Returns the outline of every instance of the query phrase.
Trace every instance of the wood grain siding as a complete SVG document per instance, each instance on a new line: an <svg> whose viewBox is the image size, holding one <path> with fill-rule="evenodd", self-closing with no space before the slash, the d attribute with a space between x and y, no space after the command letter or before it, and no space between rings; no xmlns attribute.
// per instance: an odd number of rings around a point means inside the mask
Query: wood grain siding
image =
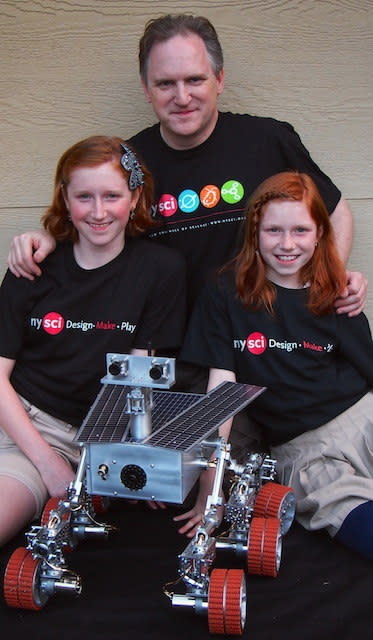
<svg viewBox="0 0 373 640"><path fill-rule="evenodd" d="M125 137L154 121L154 115L143 97L137 71L137 44L147 19L169 11L186 11L208 16L217 27L225 52L226 88L220 99L221 108L275 117L292 123L316 160L334 180L351 203L355 219L355 236L350 266L364 271L371 281L367 312L373 325L373 172L372 159L373 137L373 0L244 0L230 1L208 0L197 2L164 0L156 3L146 0L123 1L3 0L0 4L0 272L4 273L9 241L15 232L37 226L40 215L49 201L56 162L63 150L78 139L94 133L118 134Z"/></svg>

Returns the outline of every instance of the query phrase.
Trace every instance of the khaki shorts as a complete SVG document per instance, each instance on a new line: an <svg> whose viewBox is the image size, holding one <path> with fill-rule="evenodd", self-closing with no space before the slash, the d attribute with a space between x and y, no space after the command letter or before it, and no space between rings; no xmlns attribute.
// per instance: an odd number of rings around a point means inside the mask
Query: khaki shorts
<svg viewBox="0 0 373 640"><path fill-rule="evenodd" d="M12 440L0 428L0 474L14 478L26 485L34 496L37 507L34 518L39 516L48 498L48 492L37 469ZM80 446L73 441L78 428L49 415L19 396L25 410L33 424L49 444L75 469L79 461L80 455Z"/></svg>
<svg viewBox="0 0 373 640"><path fill-rule="evenodd" d="M331 536L335 535L346 517L355 507L367 501L373 500L373 392L369 392L359 401L334 419L318 428L307 432L282 445L271 447L271 453L276 460L279 482L291 486L294 490L297 500L297 520L307 529L312 530L326 528Z"/></svg>

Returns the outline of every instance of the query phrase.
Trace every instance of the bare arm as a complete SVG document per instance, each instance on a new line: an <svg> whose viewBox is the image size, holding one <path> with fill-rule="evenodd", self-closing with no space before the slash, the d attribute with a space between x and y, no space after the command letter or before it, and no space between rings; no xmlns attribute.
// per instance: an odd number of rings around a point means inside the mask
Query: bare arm
<svg viewBox="0 0 373 640"><path fill-rule="evenodd" d="M361 272L355 272L347 271L347 285L345 290L342 295L336 301L335 306L337 313L346 313L351 317L357 315L363 310L366 301L368 281ZM353 235L353 216L348 202L342 197L330 218L332 225L339 254L345 264L347 263L351 250Z"/></svg>
<svg viewBox="0 0 373 640"><path fill-rule="evenodd" d="M131 351L131 355L138 356L149 356L148 350L144 349L140 349L134 348ZM154 350L152 350L150 355L154 355Z"/></svg>
<svg viewBox="0 0 373 640"><path fill-rule="evenodd" d="M38 265L45 259L45 257L55 249L56 243L53 237L45 230L40 229L35 231L26 232L13 238L8 255L8 264L9 268L16 277L23 277L32 280L37 276L41 276L41 270Z"/></svg>
<svg viewBox="0 0 373 640"><path fill-rule="evenodd" d="M353 216L349 205L346 199L341 198L332 214L331 213L330 220L332 225L339 254L344 264L346 264L350 255L352 245L353 233Z"/></svg>
<svg viewBox="0 0 373 640"><path fill-rule="evenodd" d="M192 538L203 517L205 510L207 498L211 493L215 475L215 468L210 468L202 472L199 481L199 490L195 505L191 510L178 516L174 517L174 521L179 521L188 520L179 530L179 533L188 535L187 537ZM236 377L234 373L230 371L221 369L211 369L208 382L207 391L211 390L224 381L236 382ZM219 435L228 441L233 419L231 418L219 427Z"/></svg>
<svg viewBox="0 0 373 640"><path fill-rule="evenodd" d="M209 378L207 387L207 391L210 391L223 382L227 381L232 382L236 382L236 376L234 372L227 370L222 369L212 368L209 373ZM233 419L231 418L224 423L219 427L219 436L224 438L226 442L228 442Z"/></svg>
<svg viewBox="0 0 373 640"><path fill-rule="evenodd" d="M15 363L14 361L0 356L0 383L1 387L0 406L0 423L4 431L18 446L37 468L51 496L60 496L64 494L67 487L74 477L74 472L68 463L60 456L55 451L43 438L30 420L9 379Z"/></svg>

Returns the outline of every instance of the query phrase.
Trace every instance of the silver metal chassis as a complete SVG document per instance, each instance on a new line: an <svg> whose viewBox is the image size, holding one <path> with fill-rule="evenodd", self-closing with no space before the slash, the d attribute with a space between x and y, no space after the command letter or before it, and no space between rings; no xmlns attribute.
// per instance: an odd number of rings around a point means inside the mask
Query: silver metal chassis
<svg viewBox="0 0 373 640"><path fill-rule="evenodd" d="M87 451L86 482L88 493L107 496L144 500L153 500L177 504L182 504L197 480L202 470L206 468L208 459L215 449L216 443L212 442L199 445L186 452L129 442L129 443L88 444L82 445ZM133 490L126 484L126 470L128 474L128 485L132 483L139 487ZM139 475L138 484L136 485L136 473ZM98 469L106 471L99 474ZM133 476L131 478L131 466Z"/></svg>
<svg viewBox="0 0 373 640"><path fill-rule="evenodd" d="M112 527L97 522L92 495L155 500L181 504L198 478L202 469L216 467L214 486L207 503L204 518L196 533L179 557L179 577L175 582L184 582L185 594L173 593L167 585L164 590L174 606L193 607L198 614L207 611L210 573L218 549L232 549L239 554L247 553L248 533L256 495L264 483L275 480L275 461L268 456L260 453L249 454L245 465L240 465L230 458L230 445L217 436L217 428L207 434L208 438L193 442L184 450L147 445L152 432L151 425L152 395L146 391L155 388L168 388L174 381L174 363L171 359L107 354L107 376L101 381L105 384L116 384L130 387L131 396L126 409L135 420L134 430L127 433L125 442L81 442L82 454L75 478L67 490L67 494L50 513L47 524L32 527L26 535L27 547L39 564L34 589L34 600L43 605L51 595L60 590L79 594L81 590L81 577L68 569L64 551L75 547L79 541L90 536L107 536ZM220 522L222 483L226 471L233 477L230 496L224 507L224 517L228 525L228 533L223 537L213 537ZM155 383L152 375L158 376Z"/></svg>

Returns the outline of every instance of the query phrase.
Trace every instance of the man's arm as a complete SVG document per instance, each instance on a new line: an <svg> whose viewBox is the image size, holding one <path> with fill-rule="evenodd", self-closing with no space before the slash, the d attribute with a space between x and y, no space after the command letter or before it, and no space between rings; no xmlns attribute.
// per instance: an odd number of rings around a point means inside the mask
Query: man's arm
<svg viewBox="0 0 373 640"><path fill-rule="evenodd" d="M347 271L347 285L345 290L341 296L336 300L335 307L337 314L346 313L351 317L358 315L363 309L366 303L368 280L359 272L355 272ZM330 218L334 232L335 239L339 254L344 263L347 264L351 251L353 235L353 215L347 200L341 198Z"/></svg>
<svg viewBox="0 0 373 640"><path fill-rule="evenodd" d="M40 263L44 260L46 256L54 250L56 245L55 241L49 233L42 229L31 232L27 232L13 238L8 256L8 267L16 277L24 277L32 280L37 276L41 275ZM351 317L357 315L363 310L367 295L368 280L359 272L353 272L347 271L347 286L345 292L337 300L335 306L337 313L346 313ZM342 260L346 264L351 250L353 231L353 222L351 210L346 200L342 197L331 216L331 221L335 234L338 249Z"/></svg>
<svg viewBox="0 0 373 640"><path fill-rule="evenodd" d="M330 220L332 225L339 254L344 264L347 264L350 254L352 245L353 233L353 217L351 209L346 199L341 198L332 214L331 213Z"/></svg>
<svg viewBox="0 0 373 640"><path fill-rule="evenodd" d="M35 231L26 232L20 235L16 236L12 239L8 256L8 265L11 272L17 277L23 277L32 280L37 276L41 276L41 270L38 264L42 262L56 247L56 241L47 231L40 229Z"/></svg>

